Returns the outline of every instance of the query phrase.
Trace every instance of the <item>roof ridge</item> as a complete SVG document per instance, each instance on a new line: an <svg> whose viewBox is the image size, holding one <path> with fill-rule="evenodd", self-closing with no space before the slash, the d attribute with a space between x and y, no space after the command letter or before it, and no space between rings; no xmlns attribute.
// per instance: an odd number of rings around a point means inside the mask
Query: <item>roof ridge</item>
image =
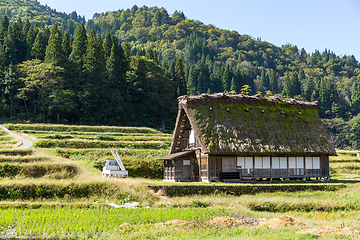
<svg viewBox="0 0 360 240"><path fill-rule="evenodd" d="M241 94L234 94L234 95L222 93L208 94L204 94L188 96L188 95L179 96L178 99L179 102L186 101L198 101L212 99L218 99L225 100L229 99L240 100L245 100L247 99L263 101L280 102L286 103L294 105L302 105L317 106L318 101L312 102L307 102L294 99L284 99L277 96L263 97L258 94L252 96Z"/></svg>

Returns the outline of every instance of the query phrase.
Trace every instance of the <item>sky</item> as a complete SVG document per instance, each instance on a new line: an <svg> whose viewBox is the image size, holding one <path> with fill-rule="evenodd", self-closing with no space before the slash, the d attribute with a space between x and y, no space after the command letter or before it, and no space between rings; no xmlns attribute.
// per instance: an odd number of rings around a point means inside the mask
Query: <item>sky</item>
<svg viewBox="0 0 360 240"><path fill-rule="evenodd" d="M299 49L304 48L307 53L312 53L316 50L322 52L326 49L330 50L341 56L348 55L354 55L360 62L360 0L354 0L249 0L229 0L225 1L213 0L174 0L170 1L160 0L129 0L125 1L111 0L37 0L42 4L62 12L70 13L75 10L80 16L85 16L86 20L91 19L93 14L130 8L134 5L151 7L155 6L165 8L170 15L176 10L182 11L188 19L198 20L206 24L211 24L221 29L234 30L241 34L247 34L255 38L259 38L280 47L285 44L296 45Z"/></svg>

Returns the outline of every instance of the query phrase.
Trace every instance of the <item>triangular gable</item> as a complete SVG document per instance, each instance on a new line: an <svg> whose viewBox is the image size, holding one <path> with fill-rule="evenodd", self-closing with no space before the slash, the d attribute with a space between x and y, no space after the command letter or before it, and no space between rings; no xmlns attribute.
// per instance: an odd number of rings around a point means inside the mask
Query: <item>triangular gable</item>
<svg viewBox="0 0 360 240"><path fill-rule="evenodd" d="M184 150L188 150L189 136L190 138L189 134L190 130L193 130L195 135L195 141L199 142L199 138L197 132L193 127L193 123L189 118L187 114L186 108L183 108L185 107L179 105L179 107L178 114L174 131L171 144L170 153L171 154L172 154L184 151Z"/></svg>
<svg viewBox="0 0 360 240"><path fill-rule="evenodd" d="M179 143L179 136L182 134L181 138L188 138L188 132L192 127L200 141L201 148L202 152L213 154L247 153L256 154L316 154L337 155L329 139L325 128L319 116L316 103L311 103L296 101L292 99L266 98L254 96L237 95L215 94L210 95L205 94L197 96L185 96L179 97L179 110L176 128L174 132L171 153L181 150L183 145ZM188 130L182 132L181 129Z"/></svg>

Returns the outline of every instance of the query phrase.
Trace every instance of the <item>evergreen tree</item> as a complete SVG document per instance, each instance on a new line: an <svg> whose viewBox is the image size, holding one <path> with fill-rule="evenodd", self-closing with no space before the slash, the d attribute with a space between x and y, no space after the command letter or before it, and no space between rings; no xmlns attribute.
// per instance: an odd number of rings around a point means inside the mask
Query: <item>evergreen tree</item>
<svg viewBox="0 0 360 240"><path fill-rule="evenodd" d="M353 82L351 98L351 109L354 116L358 115L360 112L360 80L356 78L355 78Z"/></svg>
<svg viewBox="0 0 360 240"><path fill-rule="evenodd" d="M105 56L106 60L110 55L111 50L113 45L113 41L111 35L110 37L110 33L108 29L107 31L104 39L103 46Z"/></svg>
<svg viewBox="0 0 360 240"><path fill-rule="evenodd" d="M64 67L66 63L66 58L62 45L62 38L56 24L54 24L51 33L46 50L45 57L44 61L48 63L53 63L54 65Z"/></svg>
<svg viewBox="0 0 360 240"><path fill-rule="evenodd" d="M260 85L266 90L271 90L270 85L269 79L266 73L265 72L265 68L262 68L260 80Z"/></svg>
<svg viewBox="0 0 360 240"><path fill-rule="evenodd" d="M223 86L223 88L225 92L229 92L230 91L231 83L231 77L232 79L231 73L230 66L227 64L222 67L222 72L221 79Z"/></svg>
<svg viewBox="0 0 360 240"><path fill-rule="evenodd" d="M30 59L32 58L31 53L32 55L32 48L36 38L38 32L37 28L36 31L31 25L28 31L27 30L26 38L27 54L27 55L26 59Z"/></svg>
<svg viewBox="0 0 360 240"><path fill-rule="evenodd" d="M130 46L127 42L125 43L124 44L124 48L123 49L126 56L126 57L130 57L130 54L131 50Z"/></svg>
<svg viewBox="0 0 360 240"><path fill-rule="evenodd" d="M179 96L186 95L186 82L184 70L181 58L179 57L177 60L175 67L175 79L177 86L177 95Z"/></svg>
<svg viewBox="0 0 360 240"><path fill-rule="evenodd" d="M301 88L300 84L298 80L298 74L295 72L289 73L291 72L287 72L285 73L284 84L282 94L283 96L292 98L296 96L301 95Z"/></svg>
<svg viewBox="0 0 360 240"><path fill-rule="evenodd" d="M304 96L305 100L310 101L311 101L311 96L313 92L312 80L310 79L309 79L306 84L305 87L304 92Z"/></svg>
<svg viewBox="0 0 360 240"><path fill-rule="evenodd" d="M76 32L76 33L72 46L72 51L69 57L70 61L74 64L76 64L76 66L75 66L79 71L83 64L83 60L87 50L87 39L86 32L85 28L83 24L81 24L77 27Z"/></svg>
<svg viewBox="0 0 360 240"><path fill-rule="evenodd" d="M62 44L62 50L66 59L70 56L71 52L71 39L70 35L68 31L65 31L64 34Z"/></svg>
<svg viewBox="0 0 360 240"><path fill-rule="evenodd" d="M106 118L106 122L113 124L125 124L124 108L126 108L126 104L124 100L123 96L125 92L126 78L121 66L122 64L122 59L123 55L120 51L121 45L114 43L110 51L110 54L106 62L106 68L107 76L104 87L109 92L105 95L105 99L107 103L104 107L108 110L104 112L104 117Z"/></svg>
<svg viewBox="0 0 360 240"><path fill-rule="evenodd" d="M37 34L36 38L31 50L31 57L36 59L43 60L44 60L45 56L46 46L46 41L43 35L43 32L41 31L40 30Z"/></svg>
<svg viewBox="0 0 360 240"><path fill-rule="evenodd" d="M11 26L9 26L9 31L8 29L7 34L4 39L4 56L5 66L7 66L11 64L16 65L17 63L17 50L15 44L15 40L13 34L13 33L11 30Z"/></svg>
<svg viewBox="0 0 360 240"><path fill-rule="evenodd" d="M196 88L197 84L197 79L195 67L193 64L190 68L187 83L187 93L190 95L195 95L195 94L197 90Z"/></svg>
<svg viewBox="0 0 360 240"><path fill-rule="evenodd" d="M298 79L300 83L303 83L303 81L305 78L305 74L303 68L300 68L298 76Z"/></svg>
<svg viewBox="0 0 360 240"><path fill-rule="evenodd" d="M278 87L278 75L274 70L270 69L269 76L269 78L270 88L273 93L277 93L279 92Z"/></svg>
<svg viewBox="0 0 360 240"><path fill-rule="evenodd" d="M4 40L7 35L8 30L9 26L9 20L7 16L5 15L1 18L0 23L0 42L3 46L4 43Z"/></svg>
<svg viewBox="0 0 360 240"><path fill-rule="evenodd" d="M12 24L11 29L11 35L14 42L14 46L16 54L16 63L19 63L26 60L27 53L27 49L25 36L23 36L22 28L23 29L21 18L20 17L17 21Z"/></svg>
<svg viewBox="0 0 360 240"><path fill-rule="evenodd" d="M83 120L92 123L101 122L102 118L103 111L98 110L103 110L102 106L103 92L102 91L103 87L105 67L104 54L102 46L102 42L97 38L93 29L89 31L87 42L88 42L87 47L86 53L84 57L84 67L83 65L85 79L81 96L80 100L82 104L82 115Z"/></svg>

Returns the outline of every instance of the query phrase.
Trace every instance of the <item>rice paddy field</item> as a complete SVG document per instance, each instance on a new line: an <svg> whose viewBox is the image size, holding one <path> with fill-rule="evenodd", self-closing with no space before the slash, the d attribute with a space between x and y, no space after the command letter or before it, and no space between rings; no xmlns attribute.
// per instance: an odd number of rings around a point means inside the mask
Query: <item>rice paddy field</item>
<svg viewBox="0 0 360 240"><path fill-rule="evenodd" d="M360 239L360 151L338 151L338 156L330 158L330 168L332 181L320 183L316 182L294 182L273 184L321 184L342 186L334 190L312 191L312 190L289 192L256 192L240 195L215 191L209 194L197 194L188 196L168 197L162 190L154 191L149 186L165 185L162 181L162 163L155 159L167 154L170 146L171 136L149 128L36 124L2 124L11 131L34 142L30 149L17 149L21 144L21 140L0 130L0 238L19 239L259 239ZM102 164L108 159L113 159L110 149L117 151L129 173L130 177L125 179L103 179L101 175ZM196 186L205 184L199 183L167 183L167 185ZM133 202L139 203L136 208L120 207ZM222 183L213 183L205 185L217 186L230 185Z"/></svg>

